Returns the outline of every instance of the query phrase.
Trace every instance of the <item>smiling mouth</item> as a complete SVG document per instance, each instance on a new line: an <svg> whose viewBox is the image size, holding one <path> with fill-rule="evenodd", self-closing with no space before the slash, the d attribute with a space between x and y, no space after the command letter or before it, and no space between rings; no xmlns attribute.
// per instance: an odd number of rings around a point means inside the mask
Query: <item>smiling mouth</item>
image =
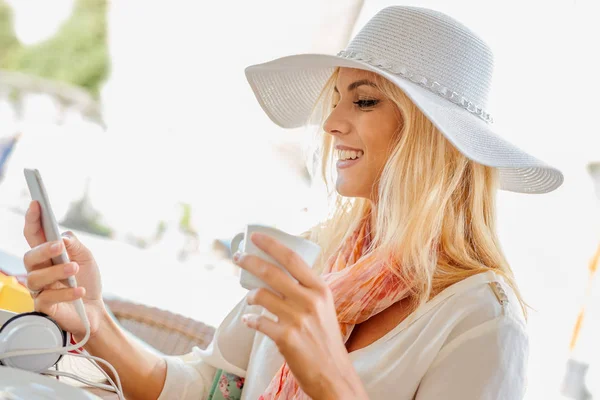
<svg viewBox="0 0 600 400"><path fill-rule="evenodd" d="M364 152L361 150L336 150L337 160L342 161L356 160L363 156Z"/></svg>

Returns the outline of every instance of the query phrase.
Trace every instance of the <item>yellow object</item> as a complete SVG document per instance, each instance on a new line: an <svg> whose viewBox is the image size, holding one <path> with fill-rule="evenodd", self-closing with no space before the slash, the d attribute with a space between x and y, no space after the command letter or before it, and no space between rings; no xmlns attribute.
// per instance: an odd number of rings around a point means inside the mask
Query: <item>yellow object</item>
<svg viewBox="0 0 600 400"><path fill-rule="evenodd" d="M18 313L34 311L34 302L28 290L18 282L15 277L5 275L0 273L0 309L2 309Z"/></svg>

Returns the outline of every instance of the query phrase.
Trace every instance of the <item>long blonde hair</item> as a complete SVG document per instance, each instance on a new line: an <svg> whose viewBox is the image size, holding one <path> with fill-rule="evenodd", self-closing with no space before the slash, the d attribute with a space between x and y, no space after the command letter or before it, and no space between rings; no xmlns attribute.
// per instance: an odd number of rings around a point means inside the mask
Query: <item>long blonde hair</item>
<svg viewBox="0 0 600 400"><path fill-rule="evenodd" d="M389 266L411 289L411 304L416 308L444 289L470 276L492 270L503 276L516 294L526 315L526 308L514 279L513 273L504 256L496 232L496 193L500 182L497 169L473 162L460 153L397 86L381 76L373 74L377 87L398 107L402 120L387 162L381 174L377 190L378 196L375 208L375 226L371 248L384 258L397 260ZM322 132L321 174L327 185L331 205L331 212L327 221L310 231L310 237L324 249L314 268L322 271L327 259L335 252L346 237L352 233L371 206L370 200L359 198L346 198L338 195L332 182L333 160L333 137ZM319 102L323 105L322 116L331 113L335 84L339 70L336 70L324 87ZM394 265L400 265L402 270L394 270Z"/></svg>

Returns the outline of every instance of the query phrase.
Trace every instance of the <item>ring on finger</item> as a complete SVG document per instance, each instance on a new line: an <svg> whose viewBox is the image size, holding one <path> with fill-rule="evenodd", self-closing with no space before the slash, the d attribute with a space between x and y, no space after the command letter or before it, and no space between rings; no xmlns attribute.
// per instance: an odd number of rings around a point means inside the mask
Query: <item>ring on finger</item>
<svg viewBox="0 0 600 400"><path fill-rule="evenodd" d="M28 282L27 281L26 286L30 293L31 297L35 299L43 290L44 289L36 290L32 290L29 286Z"/></svg>

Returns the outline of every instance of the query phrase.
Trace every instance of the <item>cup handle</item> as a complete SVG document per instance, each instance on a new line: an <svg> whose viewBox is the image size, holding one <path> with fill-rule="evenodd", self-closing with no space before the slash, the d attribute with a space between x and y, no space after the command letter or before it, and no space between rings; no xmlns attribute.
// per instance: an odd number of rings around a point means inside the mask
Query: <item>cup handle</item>
<svg viewBox="0 0 600 400"><path fill-rule="evenodd" d="M236 234L231 241L230 246L231 253L232 255L236 253L239 249L240 244L244 238L244 232L239 232L241 233Z"/></svg>

